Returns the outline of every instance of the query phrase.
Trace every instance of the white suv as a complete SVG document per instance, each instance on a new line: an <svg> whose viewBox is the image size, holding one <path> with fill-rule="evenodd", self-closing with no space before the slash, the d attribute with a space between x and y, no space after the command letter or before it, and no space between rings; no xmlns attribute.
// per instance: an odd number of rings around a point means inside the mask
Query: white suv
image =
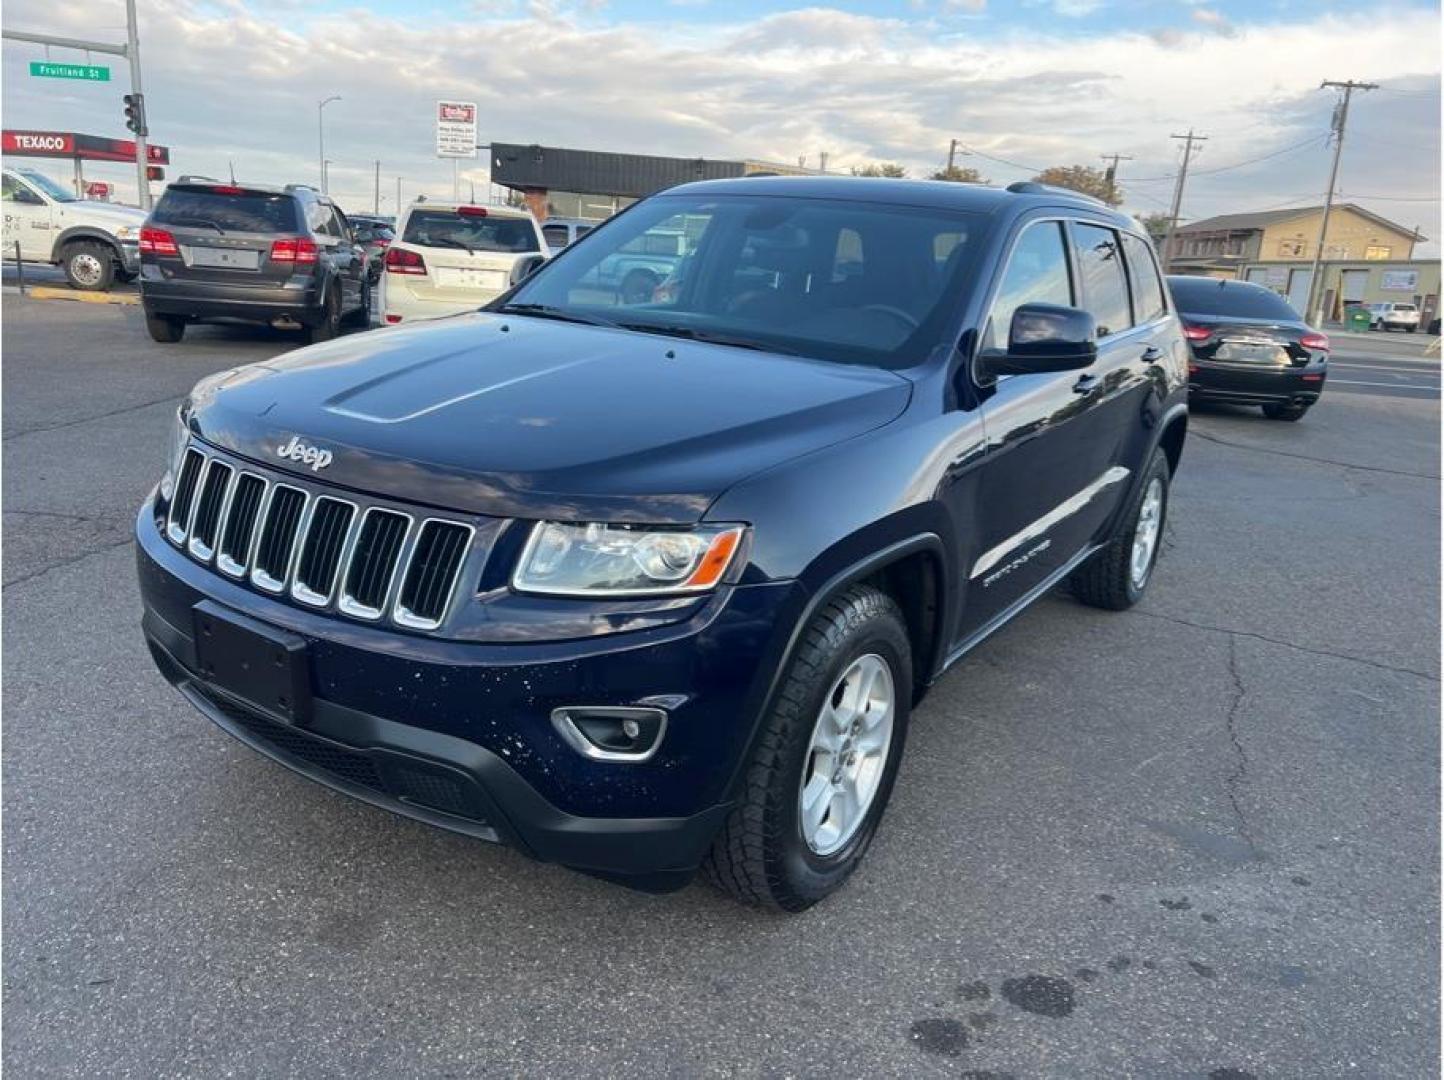
<svg viewBox="0 0 1444 1080"><path fill-rule="evenodd" d="M147 215L139 209L80 199L52 179L34 170L5 168L0 196L3 207L3 258L13 260L18 243L21 261L62 266L72 287L85 290L106 290L116 279L129 280L139 272L138 234Z"/></svg>
<svg viewBox="0 0 1444 1080"><path fill-rule="evenodd" d="M1370 329L1379 330L1403 329L1411 333L1417 332L1420 322L1420 313L1418 307L1411 303L1377 303L1368 306L1371 318Z"/></svg>
<svg viewBox="0 0 1444 1080"><path fill-rule="evenodd" d="M460 203L426 201L413 204L403 213L385 257L381 285L381 312L385 325L439 317L475 309L504 292L548 257L549 250L537 222L527 210L501 206L474 206Z"/></svg>

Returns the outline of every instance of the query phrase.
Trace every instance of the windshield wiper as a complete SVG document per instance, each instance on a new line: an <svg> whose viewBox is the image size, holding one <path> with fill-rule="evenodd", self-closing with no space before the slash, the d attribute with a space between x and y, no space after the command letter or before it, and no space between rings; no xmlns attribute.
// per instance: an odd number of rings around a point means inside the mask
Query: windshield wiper
<svg viewBox="0 0 1444 1080"><path fill-rule="evenodd" d="M550 305L535 303L508 303L497 309L498 313L510 313L589 325L617 328L618 324L608 319L599 316L587 315Z"/></svg>
<svg viewBox="0 0 1444 1080"><path fill-rule="evenodd" d="M449 246L465 250L470 254L476 254L476 249L458 240L448 237L441 237L439 238L430 239L425 243L429 246Z"/></svg>
<svg viewBox="0 0 1444 1080"><path fill-rule="evenodd" d="M177 224L195 225L212 228L220 235L225 235L225 230L215 222L208 219L186 216L183 216L172 219Z"/></svg>
<svg viewBox="0 0 1444 1080"><path fill-rule="evenodd" d="M642 323L626 323L618 325L625 329L682 338L699 342L793 356L802 355L795 350L783 346L677 325Z"/></svg>

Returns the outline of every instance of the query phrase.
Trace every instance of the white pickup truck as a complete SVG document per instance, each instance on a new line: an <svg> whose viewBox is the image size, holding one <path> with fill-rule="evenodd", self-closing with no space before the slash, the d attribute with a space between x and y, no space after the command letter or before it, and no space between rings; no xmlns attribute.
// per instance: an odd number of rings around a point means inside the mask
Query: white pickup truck
<svg viewBox="0 0 1444 1080"><path fill-rule="evenodd" d="M21 261L62 266L72 287L87 290L107 290L114 281L131 279L139 272L138 236L147 214L139 209L80 199L54 180L34 170L5 167L0 174L0 201L3 205L3 261L14 261L18 242Z"/></svg>

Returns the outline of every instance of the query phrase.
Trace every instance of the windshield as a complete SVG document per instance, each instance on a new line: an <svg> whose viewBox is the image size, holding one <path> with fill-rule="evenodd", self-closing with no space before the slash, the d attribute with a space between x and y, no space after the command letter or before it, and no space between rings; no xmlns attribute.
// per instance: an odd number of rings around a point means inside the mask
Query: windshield
<svg viewBox="0 0 1444 1080"><path fill-rule="evenodd" d="M676 195L656 196L612 220L583 245L572 246L534 275L510 299L512 305L539 305L555 313L605 320L633 329L752 345L832 360L898 368L919 362L952 307L942 300L952 295L978 218L961 212L845 200L764 196Z"/></svg>
<svg viewBox="0 0 1444 1080"><path fill-rule="evenodd" d="M210 227L226 231L269 233L288 233L300 231L295 199L291 195L259 192L225 193L208 190L172 188L167 189L157 204L153 213L154 223L164 225Z"/></svg>
<svg viewBox="0 0 1444 1080"><path fill-rule="evenodd" d="M54 201L64 203L77 201L76 196L65 188L44 174L30 170L20 170L19 174L29 183L42 191Z"/></svg>
<svg viewBox="0 0 1444 1080"><path fill-rule="evenodd" d="M1283 297L1264 287L1245 283L1226 282L1215 279L1169 277L1169 285L1179 312L1192 315L1266 319L1297 322L1302 319Z"/></svg>
<svg viewBox="0 0 1444 1080"><path fill-rule="evenodd" d="M463 248L473 251L505 253L532 253L541 250L531 219L477 214L461 214L454 210L436 209L417 209L412 211L406 221L402 242L412 245Z"/></svg>

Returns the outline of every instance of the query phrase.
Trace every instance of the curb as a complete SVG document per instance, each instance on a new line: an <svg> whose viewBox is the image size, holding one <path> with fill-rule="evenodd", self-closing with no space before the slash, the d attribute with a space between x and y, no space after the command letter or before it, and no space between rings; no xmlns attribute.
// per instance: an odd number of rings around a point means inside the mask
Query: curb
<svg viewBox="0 0 1444 1080"><path fill-rule="evenodd" d="M115 305L135 305L140 303L140 297L133 293L112 293L43 286L32 286L27 289L25 294L35 299L46 300L62 300Z"/></svg>

